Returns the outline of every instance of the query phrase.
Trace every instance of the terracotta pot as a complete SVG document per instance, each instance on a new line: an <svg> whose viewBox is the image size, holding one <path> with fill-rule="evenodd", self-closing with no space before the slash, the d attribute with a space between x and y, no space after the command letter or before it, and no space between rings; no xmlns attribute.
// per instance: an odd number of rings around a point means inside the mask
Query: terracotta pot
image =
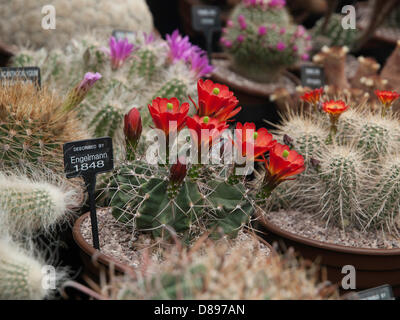
<svg viewBox="0 0 400 320"><path fill-rule="evenodd" d="M261 213L258 213L258 220L261 226L266 229L264 238L271 243L275 241L279 243L284 243L286 248L292 247L297 251L305 258L313 261L320 259L321 266L326 268L328 278L332 283L337 284L341 289L341 282L345 274L341 273L342 267L346 265L351 265L355 267L356 271L356 290L359 291L379 286L385 284L391 285L396 297L400 297L400 249L380 249L358 248L339 245L318 241L303 237L289 232L282 229L268 221ZM342 291L347 294L348 291Z"/></svg>
<svg viewBox="0 0 400 320"><path fill-rule="evenodd" d="M84 220L89 218L90 214L91 213L87 212L77 219L73 228L73 237L80 250L80 255L83 262L86 274L93 279L98 279L101 269L108 271L111 265L117 273L121 274L128 273L134 276L135 272L134 268L119 262L115 259L102 253L97 250L85 240L81 233L81 226ZM275 255L276 252L271 245L261 238L257 237L259 241L260 241L270 249L271 253Z"/></svg>
<svg viewBox="0 0 400 320"><path fill-rule="evenodd" d="M90 214L89 211L78 218L75 223L73 229L73 237L80 250L80 254L84 267L86 274L93 279L98 279L101 269L105 270L109 270L110 266L113 266L114 270L119 274L129 273L132 274L136 271L132 267L125 265L121 263L115 259L104 254L97 250L84 239L81 232L81 226L84 220L89 218Z"/></svg>
<svg viewBox="0 0 400 320"><path fill-rule="evenodd" d="M295 93L296 86L300 85L300 80L294 75L286 71L283 72L279 81L268 83L259 83L244 77L240 75L231 69L231 63L228 57L224 54L214 54L212 62L216 69L210 77L213 81L227 85L233 91L240 102L243 110L234 118L238 121L243 122L255 122L258 127L265 126L264 119L274 123L278 122L280 118L278 114L278 106L274 103L270 101L270 96L277 88L284 88L291 94Z"/></svg>

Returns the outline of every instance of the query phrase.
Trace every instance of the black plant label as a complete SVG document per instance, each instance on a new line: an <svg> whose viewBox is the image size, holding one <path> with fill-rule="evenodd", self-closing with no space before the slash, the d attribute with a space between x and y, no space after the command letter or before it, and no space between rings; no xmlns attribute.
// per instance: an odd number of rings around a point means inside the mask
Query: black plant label
<svg viewBox="0 0 400 320"><path fill-rule="evenodd" d="M67 178L71 178L81 176L95 175L98 173L110 171L113 169L113 151L112 140L109 136L108 137L100 138L85 140L71 142L64 144L63 148L64 156L64 165Z"/></svg>
<svg viewBox="0 0 400 320"><path fill-rule="evenodd" d="M208 30L218 30L221 28L220 9L216 6L211 6L197 5L192 7L192 24L193 28L197 31L202 31L204 32Z"/></svg>
<svg viewBox="0 0 400 320"><path fill-rule="evenodd" d="M322 67L311 65L305 65L301 67L301 78L302 86L305 87L310 87L311 89L315 89L319 88L324 87L325 83L324 69Z"/></svg>
<svg viewBox="0 0 400 320"><path fill-rule="evenodd" d="M33 83L39 88L41 87L41 73L39 67L2 67L0 70L0 82L2 85L7 84L11 84L22 81L22 82Z"/></svg>

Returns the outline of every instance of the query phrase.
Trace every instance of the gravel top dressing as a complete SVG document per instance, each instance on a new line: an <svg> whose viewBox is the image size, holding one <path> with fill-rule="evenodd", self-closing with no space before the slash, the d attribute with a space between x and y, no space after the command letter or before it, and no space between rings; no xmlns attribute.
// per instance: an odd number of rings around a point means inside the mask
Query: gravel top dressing
<svg viewBox="0 0 400 320"><path fill-rule="evenodd" d="M381 231L371 232L373 231L363 232L355 229L344 232L340 228L333 226L326 227L325 222L311 214L297 211L286 211L282 210L277 212L270 212L266 214L267 220L284 230L297 235L313 240L340 245L359 248L388 249L396 249L400 248L400 238L398 237L388 235Z"/></svg>
<svg viewBox="0 0 400 320"><path fill-rule="evenodd" d="M161 256L162 248L169 244L157 242L157 240L152 239L150 235L146 234L133 234L132 230L118 223L113 217L109 208L97 210L100 244L101 252L106 255L113 258L117 261L135 268L140 266L142 259L142 250L148 248L152 247L152 259L159 261ZM81 232L83 237L88 244L92 245L92 236L90 219L88 218L81 223ZM249 246L249 250L253 250L251 240L250 242L251 235L241 232L236 239L235 245L245 245ZM270 249L260 242L260 248L267 256L270 252Z"/></svg>

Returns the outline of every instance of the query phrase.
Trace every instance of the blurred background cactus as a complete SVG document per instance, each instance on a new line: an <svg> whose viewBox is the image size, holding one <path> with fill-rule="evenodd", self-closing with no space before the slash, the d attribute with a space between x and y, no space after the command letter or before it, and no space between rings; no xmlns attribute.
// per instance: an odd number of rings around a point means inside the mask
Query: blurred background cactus
<svg viewBox="0 0 400 320"><path fill-rule="evenodd" d="M236 6L232 13L220 40L224 48L232 57L233 62L232 68L240 74L256 81L265 82L272 82L276 80L284 69L294 65L300 61L309 59L308 53L311 49L311 39L303 26L293 24L290 15L286 9L284 0L264 0L260 1L244 0Z"/></svg>
<svg viewBox="0 0 400 320"><path fill-rule="evenodd" d="M113 277L112 281L103 286L99 297L121 300L143 299L147 300L156 299L167 300L176 299L185 300L189 299L214 300L248 300L305 299L334 299L339 297L335 288L327 283L322 283L317 280L316 274L317 266L306 267L305 263L297 261L294 256L289 254L284 257L279 257L271 253L268 248L257 240L249 236L248 238L231 241L222 240L215 243L209 241L202 243L203 239L197 242L192 250L178 246L164 251L162 262L156 262L149 260L143 266L141 275L137 277Z"/></svg>
<svg viewBox="0 0 400 320"><path fill-rule="evenodd" d="M291 141L294 149L303 151L309 165L308 169L293 182L288 182L282 186L291 191L290 201L283 201L278 189L272 196L276 207L317 213L328 225L334 224L345 230L349 228L368 229L384 229L390 233L395 233L398 228L396 222L399 218L398 203L394 195L400 193L397 171L397 155L400 150L399 119L390 110L398 97L395 92L377 90L376 95L382 103L381 110L387 110L386 114L365 104L358 106L349 99L348 106L341 101L328 101L323 104L325 111L292 113L278 128L276 133L281 139L291 135ZM337 131L332 130L332 113L336 113ZM293 130L294 127L303 129ZM326 113L331 114L329 119ZM326 98L322 97L320 103Z"/></svg>
<svg viewBox="0 0 400 320"><path fill-rule="evenodd" d="M107 44L102 37L86 36L73 40L62 50L58 49L47 51L43 49L36 51L23 49L14 57L14 66L37 65L42 68L42 81L64 93L82 77L85 72L98 72L103 76L100 82L90 91L78 110L79 120L88 126L91 133L96 136L110 135L119 142L123 140L122 127L122 116L134 106L140 109L147 106L155 97L175 97L185 101L189 96L196 97L196 80L212 71L205 52L190 43L188 37L183 37L176 31L164 40L151 33L137 32L130 40L110 38ZM145 124L148 120L147 113L143 113L143 120Z"/></svg>
<svg viewBox="0 0 400 320"><path fill-rule="evenodd" d="M360 34L357 29L344 29L342 25L342 21L343 17L341 14L333 13L326 22L326 17L319 19L316 24L312 30L313 42L313 49L318 50L325 46L346 46L351 49L355 43Z"/></svg>
<svg viewBox="0 0 400 320"><path fill-rule="evenodd" d="M2 34L2 40L9 44L24 45L29 45L35 48L50 48L63 47L74 37L88 31L110 33L115 29L125 30L153 32L153 18L145 0L116 0L112 4L106 0L86 0L83 4L81 1L45 0L15 0L11 3L7 0L1 0L0 4L3 19L0 23L0 34ZM56 16L56 21L55 29L45 30L42 26L42 19L47 23L51 20L45 16L53 11L41 10L49 5L54 7ZM4 19L7 17L15 17L12 19Z"/></svg>

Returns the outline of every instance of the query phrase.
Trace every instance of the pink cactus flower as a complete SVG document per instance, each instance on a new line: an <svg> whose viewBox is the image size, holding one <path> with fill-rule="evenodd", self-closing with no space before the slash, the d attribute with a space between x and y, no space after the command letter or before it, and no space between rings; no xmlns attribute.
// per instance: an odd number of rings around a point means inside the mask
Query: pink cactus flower
<svg viewBox="0 0 400 320"><path fill-rule="evenodd" d="M281 40L276 46L276 47L278 51L282 51L286 49L286 47L285 42L284 44Z"/></svg>
<svg viewBox="0 0 400 320"><path fill-rule="evenodd" d="M118 40L115 39L115 37L111 37L109 41L110 52L112 69L116 70L117 69L121 67L125 61L129 58L131 54L134 50L134 45L129 43L128 39Z"/></svg>
<svg viewBox="0 0 400 320"><path fill-rule="evenodd" d="M258 30L258 34L261 36L265 35L267 33L267 29L266 26L260 26Z"/></svg>

